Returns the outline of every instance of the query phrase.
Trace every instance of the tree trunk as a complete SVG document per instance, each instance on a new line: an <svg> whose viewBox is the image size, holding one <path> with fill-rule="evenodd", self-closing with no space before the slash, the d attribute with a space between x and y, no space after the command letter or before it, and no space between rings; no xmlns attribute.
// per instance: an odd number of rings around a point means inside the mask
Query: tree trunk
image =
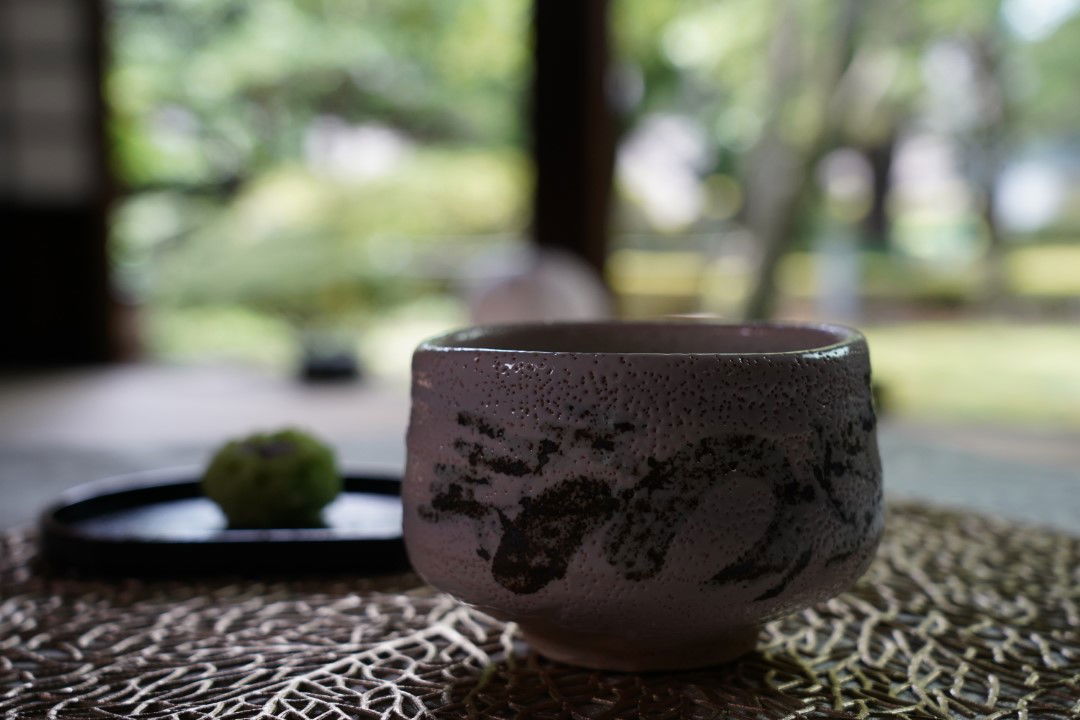
<svg viewBox="0 0 1080 720"><path fill-rule="evenodd" d="M793 147L783 139L781 120L788 103L800 86L811 82L801 74L806 64L798 51L800 25L794 0L781 0L776 30L770 50L770 84L771 94L766 125L758 144L752 152L747 202L747 223L760 249L755 279L745 305L744 315L748 319L768 319L774 315L778 297L777 276L780 261L792 243L814 163L833 142L838 128L838 111L835 100L840 82L852 62L860 17L864 4L861 0L846 0L838 5L835 42L824 45L835 53L823 62L809 64L826 68L824 79L819 81L822 122L803 147Z"/></svg>
<svg viewBox="0 0 1080 720"><path fill-rule="evenodd" d="M970 146L973 182L979 212L988 240L983 281L983 298L992 305L1006 301L1010 293L1007 276L1005 239L997 218L997 181L1004 165L1009 121L1010 116L1002 71L1002 31L995 23L983 34L975 39L972 46L982 123L976 130Z"/></svg>
<svg viewBox="0 0 1080 720"><path fill-rule="evenodd" d="M798 153L783 140L780 130L781 115L788 99L797 88L799 81L799 21L795 4L790 0L778 0L776 28L769 51L769 86L771 91L766 123L758 142L751 152L747 196L747 223L758 245L760 253L756 277L748 298L744 314L749 319L763 319L773 315L777 295L776 271L794 227L804 170L796 166L799 161Z"/></svg>
<svg viewBox="0 0 1080 720"><path fill-rule="evenodd" d="M750 189L753 199L748 201L747 220L760 251L756 278L747 301L745 316L749 320L768 319L774 315L778 297L777 276L780 261L794 239L799 213L799 206L808 180L805 160L796 151L782 145L778 138L772 143L761 146L755 151L756 159L750 180Z"/></svg>
<svg viewBox="0 0 1080 720"><path fill-rule="evenodd" d="M990 305L999 305L1007 301L1010 291L1007 274L1005 239L996 216L997 194L995 184L991 182L980 190L980 215L987 234L988 245L985 257L984 284L983 290L985 299Z"/></svg>
<svg viewBox="0 0 1080 720"><path fill-rule="evenodd" d="M888 201L891 188L891 177L896 145L896 133L890 133L883 141L863 151L871 170L871 204L863 223L863 235L867 249L887 252L891 246L891 219L888 208Z"/></svg>

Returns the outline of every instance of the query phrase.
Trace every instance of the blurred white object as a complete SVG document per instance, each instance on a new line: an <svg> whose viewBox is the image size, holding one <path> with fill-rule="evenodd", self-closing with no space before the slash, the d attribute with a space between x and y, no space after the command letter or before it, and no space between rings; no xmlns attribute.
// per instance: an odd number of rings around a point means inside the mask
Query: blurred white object
<svg viewBox="0 0 1080 720"><path fill-rule="evenodd" d="M1037 42L1049 36L1080 10L1080 0L1006 0L1002 5L1001 14L1012 31L1020 38L1029 42Z"/></svg>
<svg viewBox="0 0 1080 720"><path fill-rule="evenodd" d="M618 153L616 168L618 179L628 194L636 200L651 224L660 230L669 231L681 230L700 217L705 207L706 195L700 176L702 169L708 166L709 152L706 134L696 122L687 117L657 114L645 117L621 144Z"/></svg>
<svg viewBox="0 0 1080 720"><path fill-rule="evenodd" d="M871 167L865 156L852 148L840 148L829 152L817 165L817 181L824 191L830 204L830 209L844 216L845 220L856 221L862 219L869 208L873 180Z"/></svg>
<svg viewBox="0 0 1080 720"><path fill-rule="evenodd" d="M334 116L320 116L314 120L306 130L304 140L304 151L308 166L317 171L347 181L369 181L378 179L392 173L406 157L411 149L411 145L406 136L391 127L375 123L351 126L341 118Z"/></svg>
<svg viewBox="0 0 1080 720"><path fill-rule="evenodd" d="M470 317L475 324L495 324L538 321L603 319L612 316L612 305L607 290L590 266L575 256L565 252L546 249L533 249L529 253L520 270L481 285L468 294Z"/></svg>
<svg viewBox="0 0 1080 720"><path fill-rule="evenodd" d="M1018 232L1033 232L1051 225L1063 213L1068 197L1068 181L1061 169L1047 162L1032 159L1015 163L1007 167L1000 178L998 187L999 197L998 211L1006 228Z"/></svg>

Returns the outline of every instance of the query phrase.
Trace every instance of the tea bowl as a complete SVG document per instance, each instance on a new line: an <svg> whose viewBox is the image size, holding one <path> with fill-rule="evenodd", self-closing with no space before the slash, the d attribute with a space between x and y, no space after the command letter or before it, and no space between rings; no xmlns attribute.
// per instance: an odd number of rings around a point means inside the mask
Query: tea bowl
<svg viewBox="0 0 1080 720"><path fill-rule="evenodd" d="M730 660L753 649L763 622L835 596L868 568L883 529L881 473L866 340L856 330L835 325L634 322L530 324L467 329L424 342L415 351L406 473L403 488L405 542L413 566L427 582L496 617L516 622L532 647L552 659L592 668L633 671L691 668Z"/></svg>

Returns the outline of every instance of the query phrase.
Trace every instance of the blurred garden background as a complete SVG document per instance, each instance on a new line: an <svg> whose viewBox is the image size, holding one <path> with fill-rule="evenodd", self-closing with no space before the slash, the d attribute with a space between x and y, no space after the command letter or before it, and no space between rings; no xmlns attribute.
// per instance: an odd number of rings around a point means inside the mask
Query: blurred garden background
<svg viewBox="0 0 1080 720"><path fill-rule="evenodd" d="M621 317L708 313L725 318L830 319L866 329L886 411L905 417L1080 429L1080 101L1074 72L1080 63L1080 0L616 0L611 4L608 91L618 125L611 238L603 275ZM528 143L531 3L521 0L258 0L109 0L106 84L111 150L119 188L108 232L113 279L145 356L169 363L241 363L292 373L301 354L323 344L358 351L369 382L405 383L411 349L420 338L470 321L470 296L518 268L528 243L533 178Z"/></svg>

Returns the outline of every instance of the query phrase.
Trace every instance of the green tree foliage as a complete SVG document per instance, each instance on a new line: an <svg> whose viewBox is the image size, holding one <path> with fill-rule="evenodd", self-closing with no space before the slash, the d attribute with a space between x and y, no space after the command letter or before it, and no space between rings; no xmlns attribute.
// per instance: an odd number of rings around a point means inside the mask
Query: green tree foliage
<svg viewBox="0 0 1080 720"><path fill-rule="evenodd" d="M168 182L213 182L235 176L247 176L299 157L304 131L317 115L335 115L351 122L382 122L426 141L498 146L519 144L523 133L517 105L524 88L528 47L524 41L525 4L519 1L412 0L390 3L356 0L262 0L255 2L208 0L113 0L114 63L109 86L121 176L128 185Z"/></svg>
<svg viewBox="0 0 1080 720"><path fill-rule="evenodd" d="M898 135L929 130L946 135L959 151L973 198L973 219L989 242L988 283L991 295L1004 290L1000 271L1003 242L996 220L994 192L1000 172L1019 146L1034 139L1055 142L1074 136L1080 101L1072 71L1080 43L1080 14L1060 3L1066 18L1035 35L1025 35L1016 25L1040 3L1029 0L873 0L866 2L765 0L682 1L629 0L616 4L620 58L641 78L640 99L628 113L629 125L654 112L677 114L697 121L708 135L711 165L701 171L701 184L709 186L711 172L733 175L746 205L739 219L753 233L760 256L758 279L746 311L753 316L768 316L776 297L775 272L782 254L808 240L819 205L812 174L818 158L833 147L850 146L872 154L882 148L891 153ZM961 121L942 125L927 113L929 87L938 71L927 59L943 47L966 59L970 95L957 94L952 102L967 111ZM655 231L627 198L623 218L635 231ZM711 218L708 208L687 232L709 231ZM963 74L965 67L953 67L943 72Z"/></svg>
<svg viewBox="0 0 1080 720"><path fill-rule="evenodd" d="M390 3L369 0L113 0L112 11L113 65L108 79L115 161L126 196L114 224L114 255L123 282L146 301L159 305L243 305L303 324L380 308L404 293L421 291L425 281L405 260L440 253L439 237L519 233L524 223L527 180L523 151L522 98L527 81L527 4L522 0L412 0ZM350 176L313 164L310 145L321 124L346 133L359 128L377 128L393 147L392 160L368 175Z"/></svg>
<svg viewBox="0 0 1080 720"><path fill-rule="evenodd" d="M364 314L431 285L422 271L457 251L441 240L464 235L508 237L524 231L529 179L523 120L529 71L529 0L112 0L113 65L108 79L115 157L126 198L116 214L114 255L124 285L149 302L172 306L230 304L281 314L300 324L329 313ZM696 170L707 206L696 221L676 231L708 233L720 226L744 225L757 236L762 260L751 314L768 315L778 258L811 236L816 208L813 170L820 155L841 144L872 151L927 123L928 55L950 43L974 58L980 92L972 124L946 129L967 157L978 208L956 225L993 227L993 180L1012 148L1032 140L1073 136L1080 103L1073 72L1080 41L1080 16L1075 13L1033 37L1022 37L1007 20L1030 0L613 0L614 61L623 127L628 133L655 114L681 115L703 131L706 158ZM334 128L388 128L404 148L390 168L365 177L343 177L311 161L312 130L330 119ZM625 195L618 226L634 233L660 233L632 195Z"/></svg>

